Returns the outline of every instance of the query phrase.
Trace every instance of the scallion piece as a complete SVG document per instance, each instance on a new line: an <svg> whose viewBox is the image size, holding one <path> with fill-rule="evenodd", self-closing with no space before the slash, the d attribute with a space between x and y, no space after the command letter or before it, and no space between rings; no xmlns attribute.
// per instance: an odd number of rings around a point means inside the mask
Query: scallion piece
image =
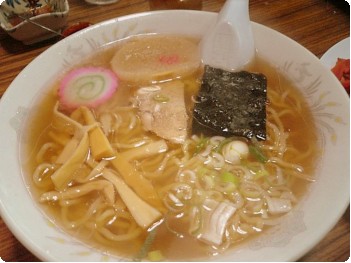
<svg viewBox="0 0 351 263"><path fill-rule="evenodd" d="M160 93L156 94L153 98L153 100L155 100L157 102L161 103L165 103L169 101L170 99L170 98Z"/></svg>
<svg viewBox="0 0 351 263"><path fill-rule="evenodd" d="M256 180L257 180L263 177L268 175L268 172L265 170L260 170L256 172L254 178Z"/></svg>
<svg viewBox="0 0 351 263"><path fill-rule="evenodd" d="M216 152L221 153L223 148L223 146L232 141L233 141L233 138L227 138L223 140L218 144L218 145L215 150Z"/></svg>
<svg viewBox="0 0 351 263"><path fill-rule="evenodd" d="M150 251L148 254L148 258L150 261L157 262L162 261L164 258L160 250L153 250L155 251Z"/></svg>
<svg viewBox="0 0 351 263"><path fill-rule="evenodd" d="M262 163L266 163L268 160L268 159L265 155L261 150L261 149L255 146L251 145L250 144L249 149L250 154L252 154L258 161Z"/></svg>
<svg viewBox="0 0 351 263"><path fill-rule="evenodd" d="M225 172L221 174L221 180L226 183L232 183L237 186L239 183L239 178L233 174L229 172Z"/></svg>
<svg viewBox="0 0 351 263"><path fill-rule="evenodd" d="M201 135L200 140L196 145L195 154L197 154L207 146L209 139L210 138L202 136Z"/></svg>
<svg viewBox="0 0 351 263"><path fill-rule="evenodd" d="M156 234L156 229L158 228L153 228L148 234L143 244L138 253L133 259L134 262L140 261L147 256L152 245L154 241Z"/></svg>

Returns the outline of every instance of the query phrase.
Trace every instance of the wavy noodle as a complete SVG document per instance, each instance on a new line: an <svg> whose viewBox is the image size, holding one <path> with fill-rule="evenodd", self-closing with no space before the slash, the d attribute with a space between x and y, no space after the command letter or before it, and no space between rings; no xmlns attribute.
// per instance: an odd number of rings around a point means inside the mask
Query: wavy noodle
<svg viewBox="0 0 351 263"><path fill-rule="evenodd" d="M112 133L116 133L118 132L120 127L121 127L123 121L121 117L119 115L115 114L112 116L114 116L114 120L115 120L113 125L112 128Z"/></svg>
<svg viewBox="0 0 351 263"><path fill-rule="evenodd" d="M90 162L90 167L94 169L90 170L88 174L86 175L82 174L81 176L77 176L75 179L75 181L82 184L82 183L86 183L91 180L98 177L102 174L103 169L108 165L108 161L107 160L103 160L97 164L95 163L97 162Z"/></svg>
<svg viewBox="0 0 351 263"><path fill-rule="evenodd" d="M117 242L133 240L137 237L142 233L142 229L138 228L134 225L135 227L131 227L126 234L114 234L112 231L105 227L98 228L99 233L105 238L110 241L115 241L113 242L119 241Z"/></svg>
<svg viewBox="0 0 351 263"><path fill-rule="evenodd" d="M282 118L282 117L286 117L290 115L291 117L295 117L295 115L296 113L290 109L284 109L278 112L277 113L277 117Z"/></svg>
<svg viewBox="0 0 351 263"><path fill-rule="evenodd" d="M267 126L273 130L273 134L274 138L272 139L274 142L275 147L274 150L279 154L277 155L282 156L284 154L286 150L286 146L287 134L284 130L283 124L282 123L277 115L276 111L272 109L268 109L269 113L271 114L274 121L274 123L268 122L267 121Z"/></svg>
<svg viewBox="0 0 351 263"><path fill-rule="evenodd" d="M121 143L115 142L117 143L112 143L112 146L117 149L119 150L130 149L134 148L139 147L148 143L152 140L147 137L143 138L136 138L131 142L127 144L125 143Z"/></svg>
<svg viewBox="0 0 351 263"><path fill-rule="evenodd" d="M144 172L154 173L155 171L155 170L151 170L156 168L156 171L164 170L164 164L162 169L159 166L158 168L159 163L164 162L165 159L168 160L167 154L163 153L161 153L156 155L155 155L146 159L142 160L139 165Z"/></svg>
<svg viewBox="0 0 351 263"><path fill-rule="evenodd" d="M243 179L251 177L250 175L251 175L249 170L248 167L236 165L232 165L230 168L230 171L233 173L238 177Z"/></svg>
<svg viewBox="0 0 351 263"><path fill-rule="evenodd" d="M206 198L212 199L216 201L220 202L224 200L224 196L223 193L215 190L209 190L211 191L206 191Z"/></svg>
<svg viewBox="0 0 351 263"><path fill-rule="evenodd" d="M88 223L86 227L90 228L93 233L93 237L100 243L108 245L113 246L115 242L119 242L135 240L142 232L142 229L138 227L129 212L123 210L121 211L117 211L111 208L105 208L97 213L94 225Z"/></svg>
<svg viewBox="0 0 351 263"><path fill-rule="evenodd" d="M115 210L110 208L110 209L105 210L97 216L96 220L97 224L97 231L102 235L100 236L107 240L115 242L119 242L134 239L142 233L142 230L136 224L129 212L124 211L120 211L116 212ZM114 227L117 225L119 227Z"/></svg>
<svg viewBox="0 0 351 263"><path fill-rule="evenodd" d="M177 164L178 162L176 158L176 156L180 153L179 149L167 153L165 154L161 154L157 155L154 157L143 160L140 164L141 167L144 172L145 177L152 179L155 179L166 178L172 175L174 175L178 173L179 167ZM156 170L151 170L154 169Z"/></svg>
<svg viewBox="0 0 351 263"><path fill-rule="evenodd" d="M298 172L303 173L304 170L302 166L285 161L283 159L276 157L271 157L268 161L276 164L283 168L291 170Z"/></svg>
<svg viewBox="0 0 351 263"><path fill-rule="evenodd" d="M160 174L162 175L155 178L150 178L153 179L156 181L163 180L169 178L174 178L174 176L178 173L179 167L175 164L171 166L167 166L164 170L163 173Z"/></svg>
<svg viewBox="0 0 351 263"><path fill-rule="evenodd" d="M74 219L69 219L70 215L72 215L72 209L75 210L77 205L81 206L81 200L77 199L75 200L78 202L66 203L61 209L61 217L64 224L66 228L70 229L71 228L77 228L81 226L89 220L91 219L94 213L101 205L103 203L101 198L97 198L88 208L83 214L79 214L79 217Z"/></svg>
<svg viewBox="0 0 351 263"><path fill-rule="evenodd" d="M295 163L297 163L302 160L308 159L309 158L313 158L313 157L316 153L314 149L315 148L308 144L306 150L302 151L293 147L287 147L286 152L286 154L289 154L293 159Z"/></svg>
<svg viewBox="0 0 351 263"><path fill-rule="evenodd" d="M47 153L50 151L53 151L58 149L59 147L56 143L50 142L43 144L39 151L38 152L36 156L36 160L38 163L42 163L46 161L47 161L47 156L51 156Z"/></svg>
<svg viewBox="0 0 351 263"><path fill-rule="evenodd" d="M119 132L115 133L115 139L114 143L118 143L126 145L135 143L137 141L141 140L142 138L141 136L144 132L142 127L140 123L140 121L138 121L138 125L134 124L132 125L136 125L131 128L128 126L123 127L121 126L118 131Z"/></svg>
<svg viewBox="0 0 351 263"><path fill-rule="evenodd" d="M96 181L89 182L82 185L75 186L71 187L64 191L50 191L45 193L41 195L40 200L41 202L48 201L55 201L65 199L71 199L78 198L87 194L94 191L101 191L105 194L107 202L114 203L114 189L113 184L106 180L94 180Z"/></svg>
<svg viewBox="0 0 351 263"><path fill-rule="evenodd" d="M106 112L105 112L101 114L98 120L100 121L101 125L102 128L106 136L113 132L113 114Z"/></svg>
<svg viewBox="0 0 351 263"><path fill-rule="evenodd" d="M32 177L34 182L36 185L37 186L41 188L48 188L53 186L53 184L51 180L50 181L50 176L55 172L57 168L55 165L48 163L43 163L39 165L38 165L35 170Z"/></svg>
<svg viewBox="0 0 351 263"><path fill-rule="evenodd" d="M243 182L241 185L240 189L240 193L246 198L259 198L261 197L263 193L263 189L257 184L253 182Z"/></svg>

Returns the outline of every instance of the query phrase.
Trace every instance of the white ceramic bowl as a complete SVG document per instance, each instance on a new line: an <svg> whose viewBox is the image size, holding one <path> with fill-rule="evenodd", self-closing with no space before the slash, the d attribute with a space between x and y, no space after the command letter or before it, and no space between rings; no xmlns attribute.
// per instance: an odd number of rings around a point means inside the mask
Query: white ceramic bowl
<svg viewBox="0 0 351 263"><path fill-rule="evenodd" d="M67 18L69 11L69 7L68 0L40 0L36 3L38 10L50 7L50 12L38 11L43 13L38 14L29 18L34 23L31 23L20 18L16 19L23 22L16 24L12 24L10 18L14 14L19 14L25 17L30 13L27 0L7 0L2 3L0 7L0 24L2 29L15 39L20 41L27 45L33 44L56 36L58 35L36 25L36 23L53 30L59 32L67 25Z"/></svg>
<svg viewBox="0 0 351 263"><path fill-rule="evenodd" d="M0 143L2 150L0 154L0 209L2 217L12 232L31 252L44 261L116 261L125 259L103 254L85 245L48 223L48 219L38 208L23 180L18 155L19 137L23 121L27 112L31 110L34 97L43 92L61 71L108 42L131 35L148 32L179 33L200 37L216 18L216 14L198 11L161 11L152 13L142 13L114 19L87 28L59 42L40 55L22 71L7 90L0 103ZM349 203L349 99L345 91L329 69L321 64L317 57L298 44L281 34L264 26L253 23L253 29L258 53L289 75L303 93L312 108L324 152L317 169L316 182L312 184L304 198L285 219L283 223L270 229L265 233L237 249L230 250L211 260L222 261L293 261L302 256L316 244L331 229L341 216ZM37 73L46 71L39 78Z"/></svg>

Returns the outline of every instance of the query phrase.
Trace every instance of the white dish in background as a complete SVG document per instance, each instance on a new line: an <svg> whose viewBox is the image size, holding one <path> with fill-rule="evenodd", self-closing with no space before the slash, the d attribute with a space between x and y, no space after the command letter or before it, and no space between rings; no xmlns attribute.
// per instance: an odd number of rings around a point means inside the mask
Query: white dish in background
<svg viewBox="0 0 351 263"><path fill-rule="evenodd" d="M337 43L328 50L321 58L322 63L326 65L329 69L330 68L334 67L336 63L338 58L349 59L350 57L350 38L348 37Z"/></svg>
<svg viewBox="0 0 351 263"><path fill-rule="evenodd" d="M14 80L2 98L0 104L0 145L4 150L0 152L0 208L1 216L15 236L35 255L43 261L121 261L127 259L104 254L78 241L52 225L33 200L21 175L21 168L18 155L19 137L25 114L31 109L34 98L48 87L60 72L106 43L131 35L148 32L169 33L180 33L200 37L216 18L216 14L198 11L181 11L177 10L143 13L113 19L90 27L76 33L52 46L31 62ZM295 82L311 106L319 133L319 138L325 150L317 168L316 182L312 184L302 201L289 214L283 223L268 229L265 233L236 249L232 249L217 257L200 259L204 260L227 261L294 261L300 258L321 240L332 228L343 214L349 203L350 181L349 156L349 98L338 81L319 59L297 43L278 32L253 22L253 30L257 49L260 56L267 59ZM37 72L46 72L39 76Z"/></svg>

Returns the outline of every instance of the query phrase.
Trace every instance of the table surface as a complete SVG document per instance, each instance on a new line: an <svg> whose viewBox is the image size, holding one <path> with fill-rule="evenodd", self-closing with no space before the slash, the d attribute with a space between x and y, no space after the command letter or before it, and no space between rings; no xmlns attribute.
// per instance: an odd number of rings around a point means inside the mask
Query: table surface
<svg viewBox="0 0 351 263"><path fill-rule="evenodd" d="M289 0L285 1L277 0L250 0L250 14L251 20L272 28L284 34L304 46L319 58L331 47L342 39L349 37L350 27L350 7L346 1L339 0L335 1L329 0ZM0 98L17 75L17 74L37 56L56 42L57 39L47 41L31 46L26 46L10 37L0 29ZM149 11L149 5L147 0L121 0L114 4L99 6L88 4L82 0L69 0L70 9L68 24L84 21L95 23L112 18L139 12ZM333 229L310 251L299 261L346 261L350 255L350 209L348 208ZM0 217L0 257L5 261L40 261L29 252L11 233ZM203 0L203 10L218 12L224 4L225 0Z"/></svg>

